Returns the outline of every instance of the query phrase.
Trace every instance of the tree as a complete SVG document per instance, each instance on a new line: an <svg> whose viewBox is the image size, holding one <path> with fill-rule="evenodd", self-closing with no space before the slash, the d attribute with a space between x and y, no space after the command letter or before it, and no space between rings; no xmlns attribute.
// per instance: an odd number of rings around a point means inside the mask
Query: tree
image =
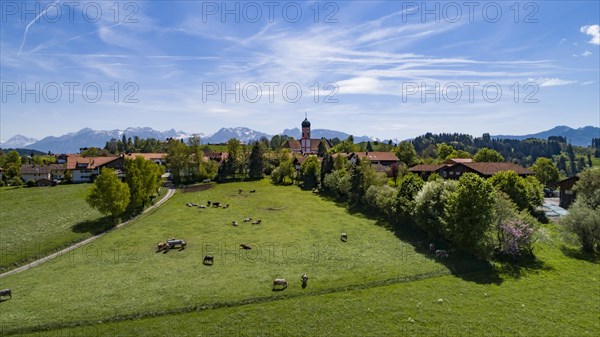
<svg viewBox="0 0 600 337"><path fill-rule="evenodd" d="M279 166L272 171L271 175L271 179L273 183L279 184L283 184L287 183L288 179L293 181L294 169L291 156L290 157L289 149L283 149L280 154L279 159Z"/></svg>
<svg viewBox="0 0 600 337"><path fill-rule="evenodd" d="M227 148L228 156L224 164L224 174L226 178L234 177L234 179L239 177L243 178L244 164L245 159L242 146L240 141L232 137L227 143Z"/></svg>
<svg viewBox="0 0 600 337"><path fill-rule="evenodd" d="M471 173L464 173L460 178L455 192L450 194L447 205L448 219L448 238L455 243L458 247L479 257L484 258L488 258L494 250L494 239L493 232L495 195L492 184L475 174Z"/></svg>
<svg viewBox="0 0 600 337"><path fill-rule="evenodd" d="M582 172L579 176L580 177L579 181L575 184L574 189L577 195L577 200L587 207L594 209L600 208L600 171L599 167L594 169L587 169Z"/></svg>
<svg viewBox="0 0 600 337"><path fill-rule="evenodd" d="M175 139L168 140L167 149L167 155L166 159L167 167L170 171L172 180L176 185L180 184L185 183L189 181L189 157L186 145Z"/></svg>
<svg viewBox="0 0 600 337"><path fill-rule="evenodd" d="M580 199L579 199L570 207L568 215L563 218L562 222L568 230L576 235L584 251L589 252L593 252L595 247L600 251L600 208L593 209Z"/></svg>
<svg viewBox="0 0 600 337"><path fill-rule="evenodd" d="M303 183L305 188L313 188L317 187L319 180L320 176L319 172L320 170L320 165L319 161L316 156L309 156L302 165L301 168Z"/></svg>
<svg viewBox="0 0 600 337"><path fill-rule="evenodd" d="M400 160L402 162L409 167L413 165L415 162L417 157L415 149L412 143L408 141L402 141L398 146L395 153L396 155Z"/></svg>
<svg viewBox="0 0 600 337"><path fill-rule="evenodd" d="M562 220L568 230L576 235L584 251L588 252L592 252L595 248L600 250L600 169L596 168L594 169L586 169L579 175L580 179L574 186L574 190L577 194L577 198L575 202L569 210L569 214Z"/></svg>
<svg viewBox="0 0 600 337"><path fill-rule="evenodd" d="M424 185L422 178L412 173L411 173L404 176L401 181L398 190L396 205L396 212L398 215L398 222L403 223L411 224L414 222L413 215L415 204L415 198Z"/></svg>
<svg viewBox="0 0 600 337"><path fill-rule="evenodd" d="M373 185L368 188L366 193L365 198L368 204L379 214L385 214L388 218L392 218L394 214L394 205L396 201L397 195L397 189L387 185L379 186Z"/></svg>
<svg viewBox="0 0 600 337"><path fill-rule="evenodd" d="M527 182L514 171L502 171L493 175L488 181L498 190L506 194L515 204L519 210L529 209L529 188Z"/></svg>
<svg viewBox="0 0 600 337"><path fill-rule="evenodd" d="M328 151L327 147L326 142L323 138L319 143L317 152L317 156L321 158L323 158L326 154L327 156Z"/></svg>
<svg viewBox="0 0 600 337"><path fill-rule="evenodd" d="M249 159L249 168L248 172L249 178L254 179L261 179L263 176L264 163L263 154L263 147L259 142L255 142L252 147L251 153Z"/></svg>
<svg viewBox="0 0 600 337"><path fill-rule="evenodd" d="M329 154L326 154L321 163L320 177L320 181L321 185L324 185L324 183L326 175L331 173L334 169L334 161L333 157Z"/></svg>
<svg viewBox="0 0 600 337"><path fill-rule="evenodd" d="M7 155L5 163L6 167L5 168L5 172L6 176L8 179L20 176L21 158L18 152L14 150L11 150Z"/></svg>
<svg viewBox="0 0 600 337"><path fill-rule="evenodd" d="M349 197L351 205L355 206L359 205L362 198L365 193L363 176L361 170L361 160L357 157L355 162L352 165L349 172L350 178L350 192Z"/></svg>
<svg viewBox="0 0 600 337"><path fill-rule="evenodd" d="M450 194L455 191L458 183L456 180L440 180L428 181L423 187L417 195L415 199L415 210L414 212L416 224L426 232L433 239L447 238L446 230L448 221L446 210L447 201Z"/></svg>
<svg viewBox="0 0 600 337"><path fill-rule="evenodd" d="M498 151L487 148L480 148L482 149L478 150L474 157L474 161L477 162L503 162L506 160L505 159Z"/></svg>
<svg viewBox="0 0 600 337"><path fill-rule="evenodd" d="M370 141L368 141L366 148L366 152L374 152L373 148Z"/></svg>
<svg viewBox="0 0 600 337"><path fill-rule="evenodd" d="M555 182L559 180L559 171L557 166L550 159L543 157L538 157L531 169L535 174L535 176L538 180L540 182L545 186L547 186L551 183Z"/></svg>
<svg viewBox="0 0 600 337"><path fill-rule="evenodd" d="M116 171L112 169L104 168L99 176L95 180L86 198L86 202L92 207L97 209L104 214L109 214L114 218L124 213L129 203L130 193L128 185L120 181L116 175Z"/></svg>
<svg viewBox="0 0 600 337"><path fill-rule="evenodd" d="M388 176L393 179L394 185L396 188L397 186L397 182L399 175L399 165L396 163L395 163L390 166L390 170L388 172Z"/></svg>
<svg viewBox="0 0 600 337"><path fill-rule="evenodd" d="M161 167L155 163L147 160L143 156L138 156L134 159L127 159L125 162L125 172L126 170L125 181L129 187L130 195L130 201L128 207L133 210L139 209L144 207L146 202L150 200L155 195L162 184L161 176L163 172Z"/></svg>
<svg viewBox="0 0 600 337"><path fill-rule="evenodd" d="M454 150L454 148L450 145L443 143L437 145L437 151L439 159L445 160L447 158L451 155Z"/></svg>

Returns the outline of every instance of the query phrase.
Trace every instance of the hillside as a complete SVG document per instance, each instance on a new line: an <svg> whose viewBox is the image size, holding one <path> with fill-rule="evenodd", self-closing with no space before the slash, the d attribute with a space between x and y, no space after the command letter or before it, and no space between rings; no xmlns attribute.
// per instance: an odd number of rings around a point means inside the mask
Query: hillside
<svg viewBox="0 0 600 337"><path fill-rule="evenodd" d="M551 136L558 136L565 137L569 143L573 145L586 147L591 145L592 138L600 138L600 127L587 126L575 129L567 126L558 126L548 130L533 134L521 135L499 135L491 136L492 138L501 139L511 139L522 140L530 138L546 139Z"/></svg>

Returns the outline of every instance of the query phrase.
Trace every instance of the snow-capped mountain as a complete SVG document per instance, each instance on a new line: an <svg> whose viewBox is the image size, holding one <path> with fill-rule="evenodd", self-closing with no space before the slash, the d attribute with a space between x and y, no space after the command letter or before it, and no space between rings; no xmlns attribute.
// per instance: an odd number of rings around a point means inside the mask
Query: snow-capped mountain
<svg viewBox="0 0 600 337"><path fill-rule="evenodd" d="M244 127L237 127L235 128L222 128L214 134L210 136L202 138L202 143L206 144L209 143L213 144L218 143L224 143L233 138L237 139L243 143L247 143L259 140L263 137L270 139L271 137L270 135Z"/></svg>
<svg viewBox="0 0 600 337"><path fill-rule="evenodd" d="M189 138L191 135L181 131L177 131L173 129L162 132L147 127L141 128L130 128L123 130L94 130L90 128L85 128L76 132L57 137L52 136L46 137L39 141L30 144L24 147L30 149L34 149L45 152L50 151L54 153L78 153L80 148L87 147L104 147L107 141L113 139L121 139L124 135L128 138L138 137L143 139L148 138L155 138L161 140L168 138L173 138L182 139Z"/></svg>
<svg viewBox="0 0 600 337"><path fill-rule="evenodd" d="M329 139L337 138L341 140L344 140L348 138L349 134L342 132L333 130L325 129L311 129L311 138L316 139L324 138ZM298 127L291 129L285 129L281 134L292 137L296 139L300 139L301 135L301 131ZM369 141L374 139L367 136L354 136L354 142L356 143Z"/></svg>
<svg viewBox="0 0 600 337"><path fill-rule="evenodd" d="M19 148L23 148L27 146L36 142L38 141L34 138L30 138L22 135L15 135L8 140L4 142L0 142L0 147L4 149L12 148L14 149Z"/></svg>

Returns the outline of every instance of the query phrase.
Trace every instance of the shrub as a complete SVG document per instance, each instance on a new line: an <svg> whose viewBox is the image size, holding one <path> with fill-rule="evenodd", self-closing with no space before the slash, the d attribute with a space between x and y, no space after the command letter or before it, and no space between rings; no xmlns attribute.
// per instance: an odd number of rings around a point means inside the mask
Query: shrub
<svg viewBox="0 0 600 337"><path fill-rule="evenodd" d="M516 219L501 223L499 230L499 251L505 255L514 256L524 255L522 254L524 253L532 254L532 245L534 236L535 228L529 224L520 219Z"/></svg>
<svg viewBox="0 0 600 337"><path fill-rule="evenodd" d="M576 235L584 251L589 252L593 252L595 247L600 250L600 208L594 209L587 207L583 202L578 200L572 206L569 210L569 214L563 218L562 222L566 227L566 229Z"/></svg>
<svg viewBox="0 0 600 337"><path fill-rule="evenodd" d="M35 180L31 179L27 181L26 184L27 187L35 187L36 185L36 184Z"/></svg>
<svg viewBox="0 0 600 337"><path fill-rule="evenodd" d="M415 202L415 223L421 228L431 237L435 239L447 237L447 220L446 205L449 194L456 190L457 181L453 180L443 181L445 180L434 180L426 183L416 197Z"/></svg>
<svg viewBox="0 0 600 337"><path fill-rule="evenodd" d="M22 186L23 184L23 182L20 177L12 177L14 178L10 178L7 182L7 185L10 186Z"/></svg>

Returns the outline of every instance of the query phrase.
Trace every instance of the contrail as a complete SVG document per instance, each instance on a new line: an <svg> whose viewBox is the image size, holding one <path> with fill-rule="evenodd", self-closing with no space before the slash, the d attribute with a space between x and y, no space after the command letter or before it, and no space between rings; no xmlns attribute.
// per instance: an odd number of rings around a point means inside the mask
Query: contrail
<svg viewBox="0 0 600 337"><path fill-rule="evenodd" d="M43 11L38 15L30 22L28 24L25 29L25 30L22 42L19 49L18 56L21 56L22 50L26 41L27 34L29 30L30 27L43 15L47 12L50 7L57 4L60 0L57 0L53 2L51 6L47 6L45 10Z"/></svg>

